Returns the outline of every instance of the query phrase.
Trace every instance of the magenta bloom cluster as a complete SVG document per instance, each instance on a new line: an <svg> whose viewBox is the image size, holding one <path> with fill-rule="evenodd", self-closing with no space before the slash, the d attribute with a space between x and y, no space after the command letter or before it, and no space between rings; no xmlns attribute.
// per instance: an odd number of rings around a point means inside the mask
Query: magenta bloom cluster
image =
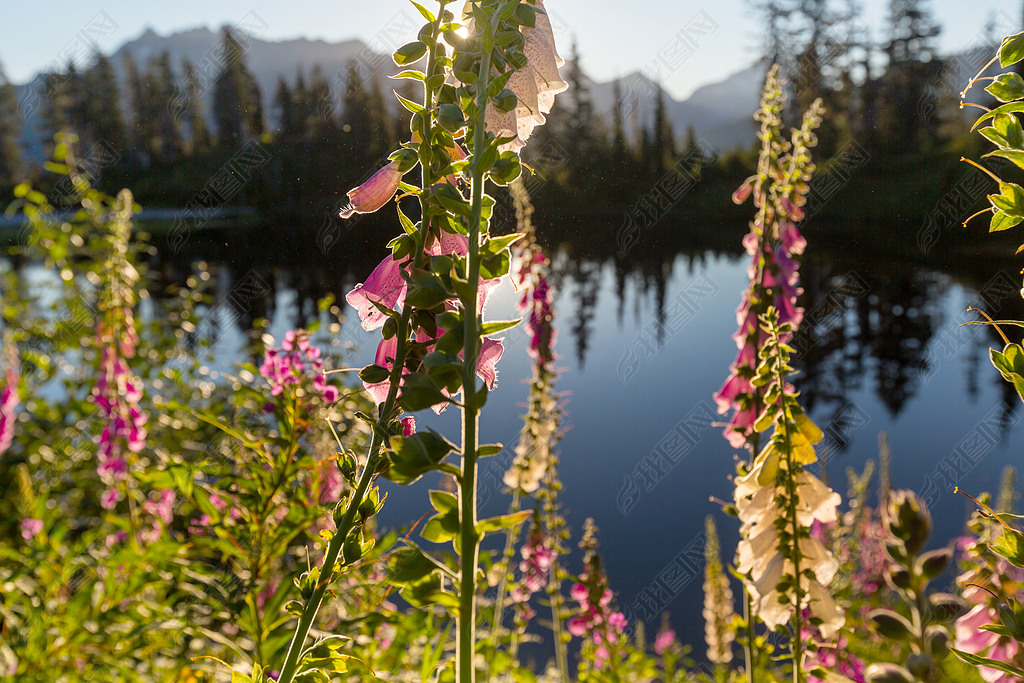
<svg viewBox="0 0 1024 683"><path fill-rule="evenodd" d="M513 601L518 603L520 612L527 622L534 614L527 603L533 595L547 587L550 570L558 554L548 544L548 539L541 528L533 528L527 541L521 548L522 559L519 565L521 574L518 584L512 590L510 594Z"/></svg>
<svg viewBox="0 0 1024 683"><path fill-rule="evenodd" d="M550 262L541 249L536 247L532 249L523 249L520 254L518 267L512 276L514 284L521 293L517 306L525 316L524 328L529 337L528 354L540 363L551 363L554 359L553 348L555 344L555 329L552 323L553 319L552 303L553 293L546 274Z"/></svg>
<svg viewBox="0 0 1024 683"><path fill-rule="evenodd" d="M297 388L311 381L314 390L326 403L332 403L338 399L338 388L328 383L323 373L324 365L320 348L310 344L308 333L303 330L295 330L286 332L281 349L273 348L267 350L259 371L261 375L269 381L272 396L278 396L289 386ZM274 409L271 403L270 410Z"/></svg>
<svg viewBox="0 0 1024 683"><path fill-rule="evenodd" d="M596 667L601 670L610 658L611 652L622 640L627 621L623 613L612 610L611 603L613 594L608 585L607 579L600 571L594 571L593 576L589 573L585 573L580 576L580 582L573 585L570 596L579 603L580 612L569 619L568 628L571 634L578 637L583 637L588 634L595 646L594 661Z"/></svg>
<svg viewBox="0 0 1024 683"><path fill-rule="evenodd" d="M15 345L11 344L10 348L6 378L3 387L0 391L0 454L4 453L12 444L16 417L16 408L19 404L18 381L18 358Z"/></svg>
<svg viewBox="0 0 1024 683"><path fill-rule="evenodd" d="M866 664L857 656L849 652L847 638L841 635L834 644L827 645L821 644L823 639L819 630L812 626L805 626L802 633L804 642L814 642L820 644L815 652L808 652L803 664L803 669L808 672L820 667L826 671L838 673L855 683L866 683ZM808 674L808 683L823 683L822 679ZM808 620L813 616L809 610L805 610L805 615Z"/></svg>
<svg viewBox="0 0 1024 683"><path fill-rule="evenodd" d="M107 489L101 496L101 505L106 509L113 509L122 495L116 486L127 478L128 470L127 453L140 453L146 444L147 431L145 426L147 418L140 408L142 393L140 380L132 375L125 359L135 353L133 339L127 334L117 346L110 345L102 347L98 378L92 393L92 400L97 406L104 421L104 427L97 440L99 445L97 470Z"/></svg>
<svg viewBox="0 0 1024 683"><path fill-rule="evenodd" d="M733 447L741 448L753 433L753 426L762 407L751 382L758 362L758 350L765 341L766 335L760 328L758 317L766 312L771 305L779 312L779 323L790 323L795 328L803 319L803 310L797 306L797 299L801 291L798 287L798 264L794 257L803 253L806 243L793 220L781 219L777 226L776 234L766 234L765 228L756 223L742 242L751 259L748 271L750 286L744 291L741 302L736 312L738 330L733 336L739 350L736 358L730 366L730 376L714 397L720 415L732 411L732 415L723 433ZM782 339L783 343L789 341L793 333L786 333ZM791 206L792 214L803 215L801 210Z"/></svg>

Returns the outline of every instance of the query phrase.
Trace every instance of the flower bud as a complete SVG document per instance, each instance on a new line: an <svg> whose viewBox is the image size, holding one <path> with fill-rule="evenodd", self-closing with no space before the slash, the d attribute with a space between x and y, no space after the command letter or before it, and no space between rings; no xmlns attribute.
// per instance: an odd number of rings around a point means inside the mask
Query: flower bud
<svg viewBox="0 0 1024 683"><path fill-rule="evenodd" d="M913 637L913 628L909 621L901 615L889 609L880 608L869 612L868 617L877 633L888 639L898 641L910 641Z"/></svg>
<svg viewBox="0 0 1024 683"><path fill-rule="evenodd" d="M925 640L928 651L936 661L940 661L946 657L950 650L950 633L945 627L933 624L927 627L925 635Z"/></svg>
<svg viewBox="0 0 1024 683"><path fill-rule="evenodd" d="M930 535L931 527L931 519L925 503L913 492L908 490L899 490L891 493L883 516L883 526L889 535L902 541L910 558L916 556L921 550Z"/></svg>
<svg viewBox="0 0 1024 683"><path fill-rule="evenodd" d="M948 547L936 550L930 551L921 555L917 560L915 564L917 573L923 576L929 581L939 576L947 567L952 556L952 552Z"/></svg>
<svg viewBox="0 0 1024 683"><path fill-rule="evenodd" d="M866 680L870 683L916 683L913 675L906 669L898 665L890 663L874 663L869 666L865 673Z"/></svg>
<svg viewBox="0 0 1024 683"><path fill-rule="evenodd" d="M912 674L921 679L925 679L933 665L933 660L930 654L926 653L916 653L909 656L907 660L907 667Z"/></svg>
<svg viewBox="0 0 1024 683"><path fill-rule="evenodd" d="M382 207L394 196L403 175L398 162L392 161L378 171L366 182L348 192L350 203L340 211L341 218L346 219L357 213L369 213L377 211Z"/></svg>

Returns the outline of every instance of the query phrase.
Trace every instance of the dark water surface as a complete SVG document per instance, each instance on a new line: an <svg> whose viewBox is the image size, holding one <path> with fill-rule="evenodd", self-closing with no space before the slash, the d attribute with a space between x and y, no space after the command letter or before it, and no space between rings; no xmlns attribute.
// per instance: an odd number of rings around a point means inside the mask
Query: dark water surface
<svg viewBox="0 0 1024 683"><path fill-rule="evenodd" d="M621 609L656 630L662 611L669 611L678 635L703 655L702 585L704 516L716 514L726 562L732 559L738 524L708 498L730 499L734 452L722 436L711 395L722 385L734 356L735 310L746 282L746 256L738 251L742 225L729 229L720 248L668 253L652 242L626 259L570 245L557 248L553 260L560 391L565 394L566 432L560 446L563 509L577 541L585 518L592 517L600 529L601 552ZM994 265L977 253L939 259L896 257L886 245L863 250L841 243L820 226L807 232L810 243L801 271L805 320L795 344L803 404L828 436L819 451L833 487L846 494L846 468L862 469L868 459L877 458L879 432L889 434L893 487L917 489L930 505L934 521L933 547L960 533L971 505L952 491L955 485L974 493L997 489L1001 469L1020 460L1021 405L987 361L987 348L1002 345L991 328L961 325L971 304L1000 317L1022 317L1019 278L1011 262ZM226 369L243 358L242 331L256 317L269 317L274 338L316 316L315 299L333 291L339 300L380 261L391 228L363 223L343 233L328 226L307 231L285 224L273 228L216 231L172 248L158 237L151 269L164 284L185 279L196 259L206 259L216 280L217 305L205 315L203 334L216 333L216 363ZM506 452L484 462L481 472L482 515L502 514L510 501L500 484L521 426L531 368L523 332L507 331L498 384L482 414L481 440L507 444ZM406 488L392 487L379 521L387 528L407 527L428 510L427 490L438 485L436 478ZM349 364L357 367L371 361L378 337L362 330L351 310L340 335L358 347ZM513 288L506 281L492 297L485 318L516 318ZM453 410L416 417L421 426L433 426L458 443L459 415ZM569 560L570 572L581 571L579 553Z"/></svg>

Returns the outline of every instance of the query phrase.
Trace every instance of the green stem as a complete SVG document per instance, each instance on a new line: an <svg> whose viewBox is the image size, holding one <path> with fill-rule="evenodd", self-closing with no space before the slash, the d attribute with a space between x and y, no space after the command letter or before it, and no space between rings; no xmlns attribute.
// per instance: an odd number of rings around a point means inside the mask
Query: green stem
<svg viewBox="0 0 1024 683"><path fill-rule="evenodd" d="M305 606L287 652L277 683L292 683L297 670L299 658L307 636L328 588L334 577L334 569L346 539L354 526L356 515L375 475L381 458L381 449L385 444L385 434L397 404L397 397L408 349L412 307L404 306L398 322L396 354L390 377L389 392L373 430L367 460L345 513L327 547L321 567L319 580ZM431 170L431 147L433 116L424 116L424 128L420 153L422 187L426 191L434 182ZM432 108L432 91L429 85L436 60L436 46L431 46L426 66L424 93L425 111L430 112ZM424 222L418 234L413 267L418 269L424 260L424 248L428 227ZM427 192L420 194L422 216L427 216ZM435 33L443 13L445 3L442 2L435 25Z"/></svg>
<svg viewBox="0 0 1024 683"><path fill-rule="evenodd" d="M458 626L456 656L456 670L460 683L475 683L474 662L476 615L476 581L480 536L477 531L477 473L479 408L477 404L477 386L476 369L480 345L480 323L477 307L480 273L480 236L484 179L478 162L484 154L486 145L486 122L487 90L490 72L490 51L485 48L481 57L477 84L477 115L473 124L473 157L471 163L471 212L468 233L467 276L469 296L463 300L464 314L464 344L462 432L462 468L459 492L461 556Z"/></svg>
<svg viewBox="0 0 1024 683"><path fill-rule="evenodd" d="M492 643L496 642L498 637L503 620L504 601L506 594L509 578L512 573L512 560L515 550L515 545L518 539L518 525L505 530L506 536L506 542L502 558L501 575L495 600L494 611L492 622L491 637ZM517 487L513 493L513 499L509 509L509 514L520 512L522 491Z"/></svg>
<svg viewBox="0 0 1024 683"><path fill-rule="evenodd" d="M802 617L803 591L801 585L800 560L801 556L799 543L802 529L798 523L797 509L798 495L795 477L797 465L793 459L793 448L790 428L793 423L787 409L787 400L784 395L781 399L781 412L778 421L783 433L783 451L786 461L786 483L788 520L792 533L792 553L791 557L794 567L794 611L792 619L792 628L791 647L793 659L792 675L794 683L800 683L802 679ZM778 329L772 324L769 342L775 346L775 380L781 393L785 391L785 377L782 370L782 345Z"/></svg>
<svg viewBox="0 0 1024 683"><path fill-rule="evenodd" d="M748 674L748 683L756 683L755 665L756 661L754 648L755 630L754 618L752 606L752 599L749 591L744 585L744 616L747 632L747 636L744 650L745 664Z"/></svg>

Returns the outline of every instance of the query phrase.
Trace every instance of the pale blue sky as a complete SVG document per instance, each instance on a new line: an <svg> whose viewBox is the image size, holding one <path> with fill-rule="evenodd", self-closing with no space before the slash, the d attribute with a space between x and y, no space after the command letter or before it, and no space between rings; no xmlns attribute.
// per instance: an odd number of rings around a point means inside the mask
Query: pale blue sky
<svg viewBox="0 0 1024 683"><path fill-rule="evenodd" d="M62 54L78 51L86 36L107 53L151 27L162 34L202 25L217 27L226 23L235 24L255 14L262 27L261 36L270 39L305 37L336 41L353 38L396 48L394 35L403 35L402 26L420 18L406 0L335 1L295 0L288 2L257 0L175 0L161 3L141 0L80 0L29 5L30 10L17 16L9 9L0 25L0 60L12 82L22 83L37 71L58 62ZM697 86L720 79L750 64L756 53L761 33L744 0L650 0L630 3L605 0L548 0L547 6L560 32L558 39L563 56L567 55L573 35L578 39L584 69L598 80L607 80L640 69L659 79L677 99L689 95ZM1002 33L1018 30L1022 0L932 0L931 6L943 29L939 42L945 53L977 44L991 15ZM884 37L887 0L860 0L864 9L862 19L876 38Z"/></svg>

